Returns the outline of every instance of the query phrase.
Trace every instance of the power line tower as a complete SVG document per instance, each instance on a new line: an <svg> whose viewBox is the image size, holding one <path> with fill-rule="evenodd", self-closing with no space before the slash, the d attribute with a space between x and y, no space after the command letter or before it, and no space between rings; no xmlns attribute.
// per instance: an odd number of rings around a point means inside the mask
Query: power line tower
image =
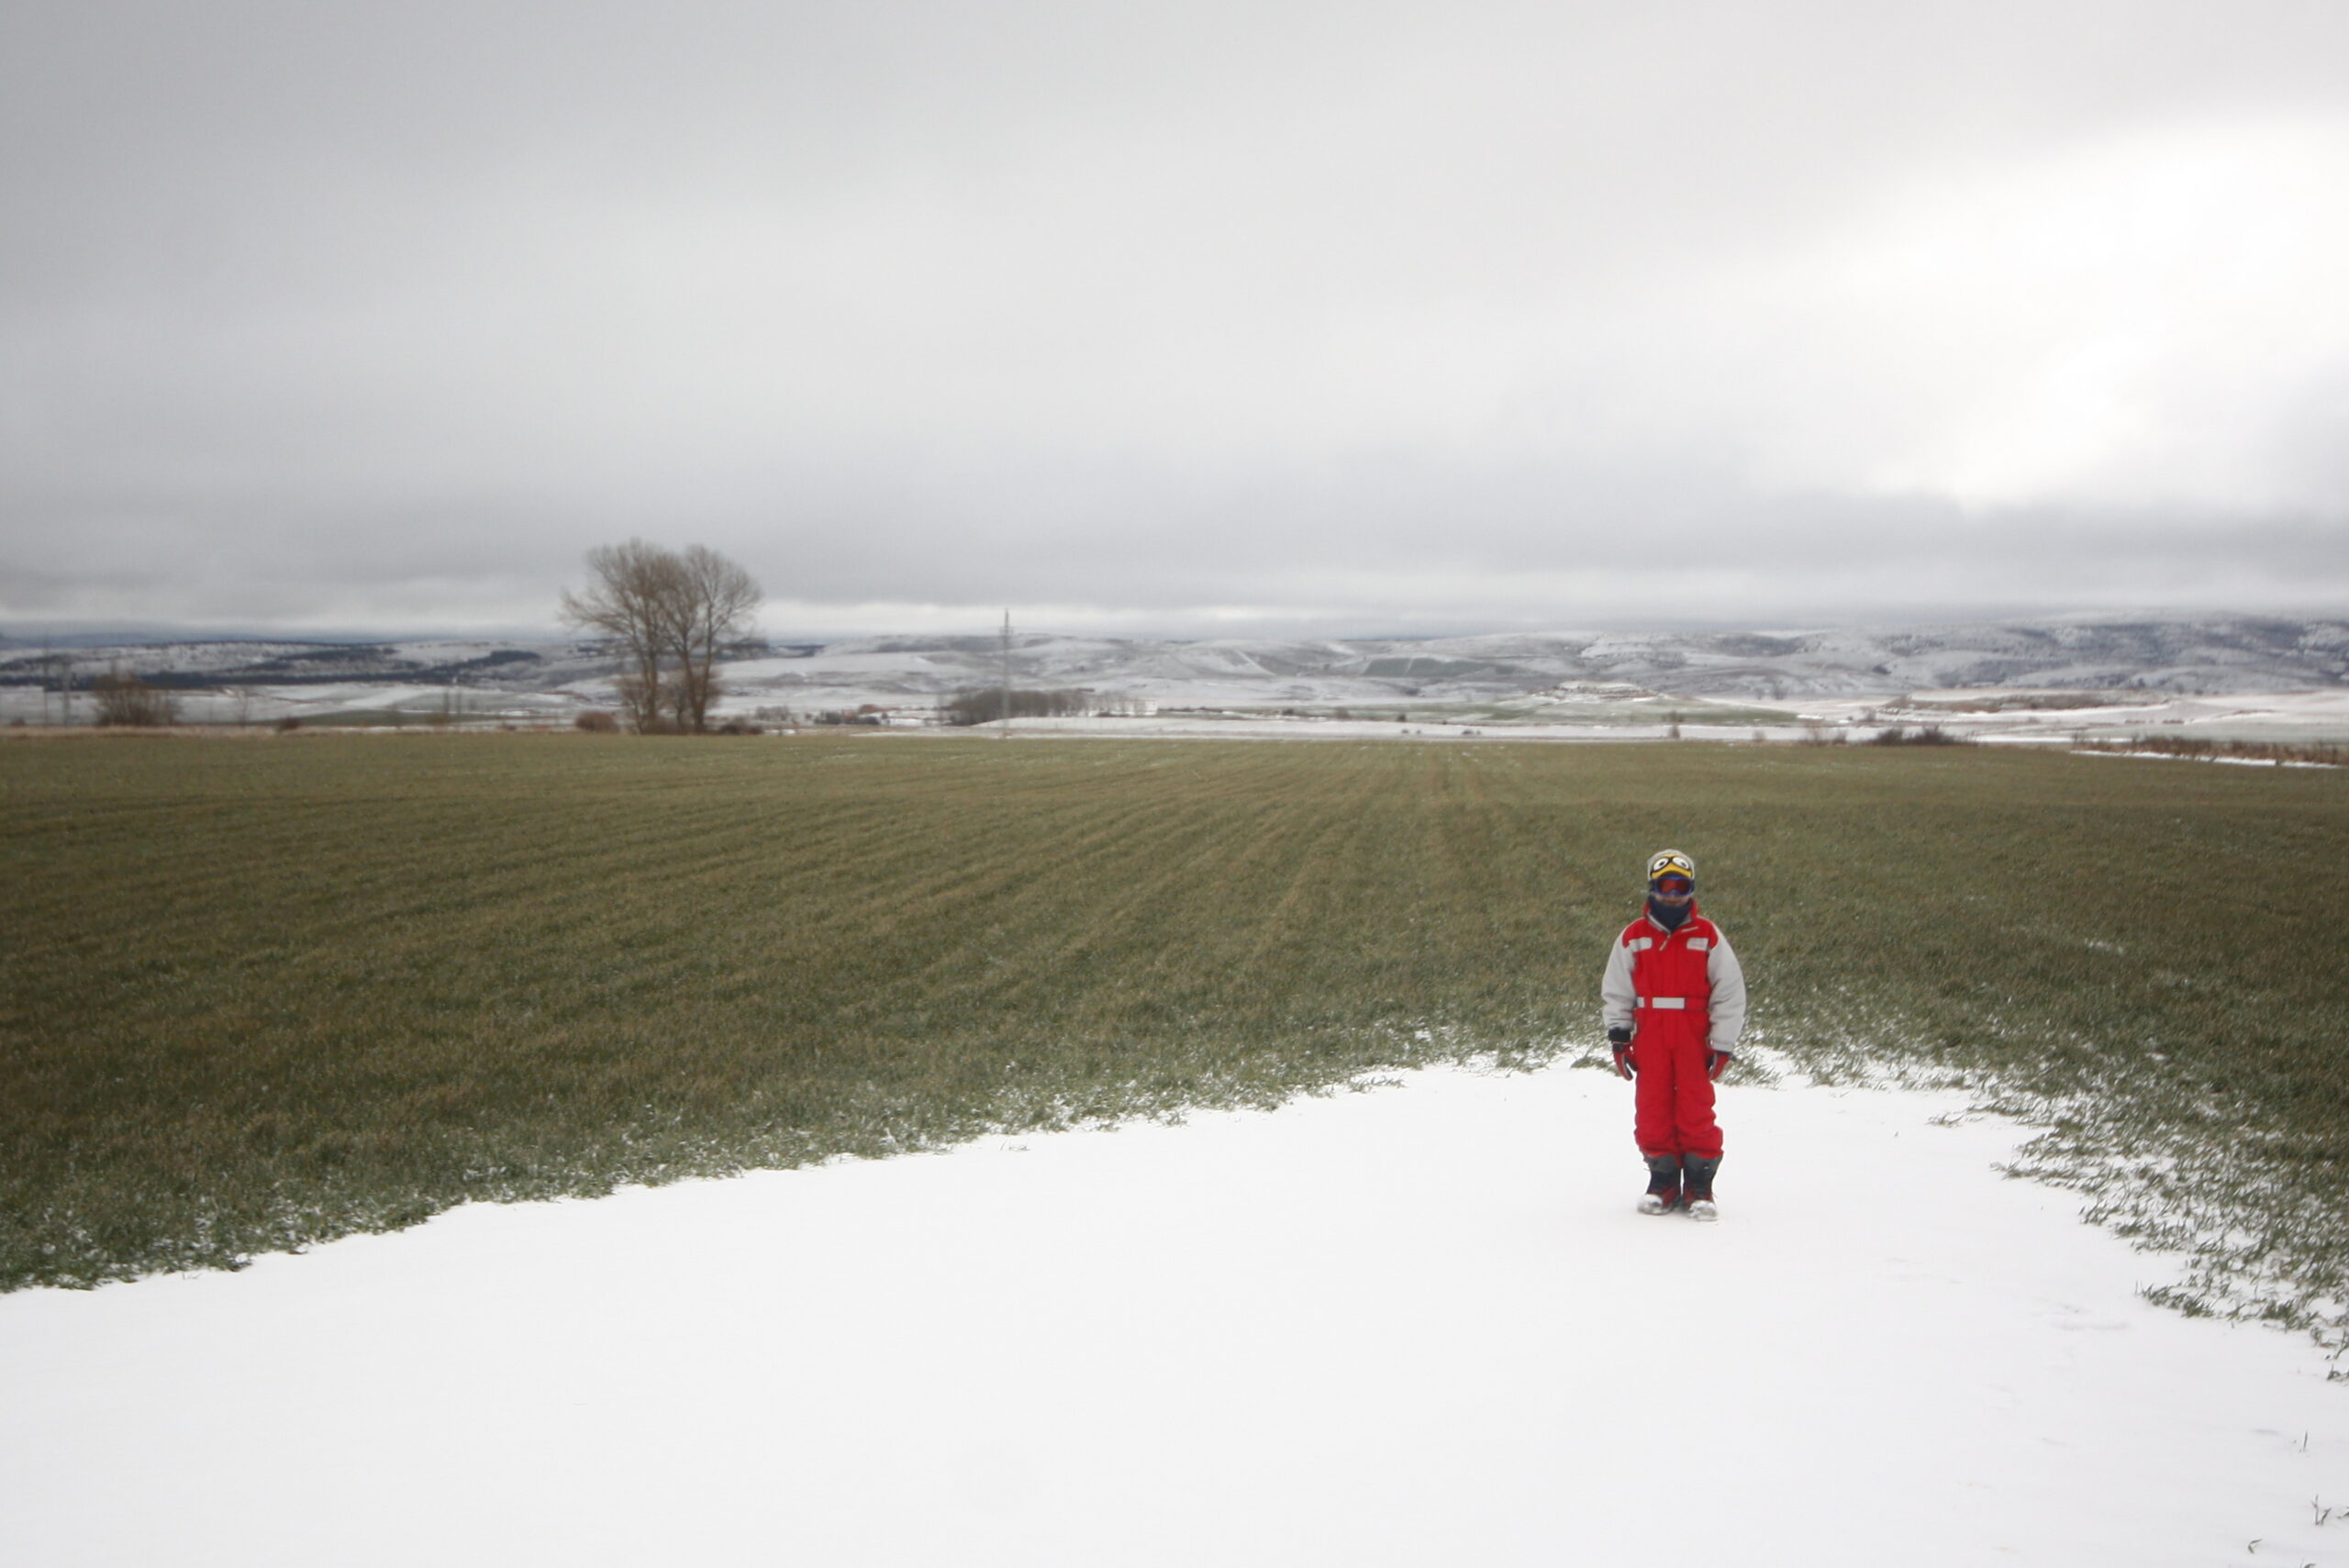
<svg viewBox="0 0 2349 1568"><path fill-rule="evenodd" d="M73 723L72 685L73 669L72 654L56 652L45 640L42 658L42 707L41 719L44 726L61 724L69 727ZM56 694L58 716L52 717L51 693Z"/></svg>

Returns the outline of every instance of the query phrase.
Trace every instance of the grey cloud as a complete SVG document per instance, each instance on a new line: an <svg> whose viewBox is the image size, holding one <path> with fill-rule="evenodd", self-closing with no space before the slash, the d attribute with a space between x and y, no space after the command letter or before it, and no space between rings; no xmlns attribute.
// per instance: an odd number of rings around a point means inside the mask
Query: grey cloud
<svg viewBox="0 0 2349 1568"><path fill-rule="evenodd" d="M2232 16L2201 5L1530 6L685 4L677 6L37 4L0 21L0 616L509 623L541 617L584 547L630 534L716 544L807 606L1037 603L1162 617L1239 606L1364 620L1586 616L1635 603L1876 614L1886 601L2057 606L2102 595L2339 598L2344 361L2287 390L2254 456L2282 502L2154 506L2073 495L1988 511L1854 473L1762 473L1786 398L1861 453L1944 417L1927 373L1898 385L1831 339L1855 328L1830 296L1794 309L1753 283L1882 202L2160 127L2342 112L2349 85L2349 10L2307 2Z"/></svg>
<svg viewBox="0 0 2349 1568"><path fill-rule="evenodd" d="M2265 608L2318 606L2349 598L2349 527L2337 517L2081 508L1965 508L1941 498L1755 494L1694 462L1671 473L1607 473L1564 468L1428 465L1390 457L1321 472L1224 474L1212 484L1184 469L974 466L780 474L781 503L701 504L672 513L587 505L573 517L466 492L371 507L342 504L331 527L310 520L319 496L241 498L212 508L109 517L21 548L38 572L11 575L11 615L84 619L144 605L151 617L320 620L320 600L351 617L367 588L402 626L543 623L587 545L636 533L711 543L746 562L779 601L802 605L1022 605L1132 614L1164 628L1225 605L1281 619L1328 617L1353 629L1407 623L1627 624L1667 609L1675 618L1879 617L1889 608L2036 610L2163 603Z"/></svg>

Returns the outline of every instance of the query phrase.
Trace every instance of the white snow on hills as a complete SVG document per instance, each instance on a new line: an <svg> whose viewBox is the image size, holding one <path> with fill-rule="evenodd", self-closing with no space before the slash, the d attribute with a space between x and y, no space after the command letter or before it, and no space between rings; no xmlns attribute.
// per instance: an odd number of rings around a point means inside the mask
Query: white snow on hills
<svg viewBox="0 0 2349 1568"><path fill-rule="evenodd" d="M1555 631L1422 639L1164 641L1020 633L1012 639L1009 677L1019 688L1088 691L1134 709L1374 710L1494 724L1655 718L1662 706L1596 716L1594 702L1712 705L1724 724L1831 719L1921 693L2050 694L2039 707L2086 709L2100 693L2116 710L2211 698L2229 715L2260 694L2349 692L2349 620L2217 617L2018 621L1932 627L1705 632ZM533 644L429 640L372 644L209 640L82 647L50 654L24 644L0 645L0 717L34 718L56 712L63 671L79 688L113 669L175 688L190 719L444 712L476 717L555 718L611 703L615 660L607 647L573 639ZM745 649L725 666L726 712L807 715L867 707L927 712L954 695L996 687L1006 663L996 637L877 637Z"/></svg>

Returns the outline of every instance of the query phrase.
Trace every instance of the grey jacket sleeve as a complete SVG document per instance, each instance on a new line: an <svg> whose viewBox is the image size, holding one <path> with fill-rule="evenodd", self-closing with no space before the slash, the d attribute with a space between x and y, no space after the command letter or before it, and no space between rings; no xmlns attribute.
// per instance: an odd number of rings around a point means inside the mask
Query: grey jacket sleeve
<svg viewBox="0 0 2349 1568"><path fill-rule="evenodd" d="M1612 947L1603 974L1601 990L1604 1025L1608 1028L1631 1028L1634 1022L1635 998L1631 951L1619 937Z"/></svg>
<svg viewBox="0 0 2349 1568"><path fill-rule="evenodd" d="M1741 965L1727 939L1716 927L1717 940L1709 955L1707 966L1708 979L1710 988L1709 1049L1726 1052L1735 1051L1743 1029L1747 1008L1747 993Z"/></svg>

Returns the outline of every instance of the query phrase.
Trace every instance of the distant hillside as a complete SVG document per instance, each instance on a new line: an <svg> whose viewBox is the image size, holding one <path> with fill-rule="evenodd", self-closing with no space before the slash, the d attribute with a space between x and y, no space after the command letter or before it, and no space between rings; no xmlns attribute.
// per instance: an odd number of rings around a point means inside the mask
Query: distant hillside
<svg viewBox="0 0 2349 1568"><path fill-rule="evenodd" d="M1418 640L1221 640L1170 642L1030 635L1015 639L1011 676L1021 686L1080 686L1169 704L1484 702L1573 684L1619 684L1675 695L1769 702L1820 696L1873 696L1954 687L2044 687L2189 695L2338 686L2349 683L2349 623L2226 617L2191 620L2084 621L1704 634L1571 633L1508 634ZM729 672L737 689L786 693L820 689L919 698L997 682L1001 659L992 639L888 638L832 642L804 657L740 662Z"/></svg>
<svg viewBox="0 0 2349 1568"><path fill-rule="evenodd" d="M546 689L607 671L613 663L607 651L590 642L531 644L463 640L371 643L225 639L87 644L47 651L17 642L0 644L0 685L39 684L56 678L55 671L70 670L77 686L117 668L132 673L150 684L186 690L236 687L380 683L474 685L494 689Z"/></svg>
<svg viewBox="0 0 2349 1568"><path fill-rule="evenodd" d="M1686 633L1565 632L1410 639L1159 641L1027 634L1014 639L1011 678L1022 687L1083 687L1170 706L1486 702L1554 689L1618 685L1681 696L1772 703L1816 697L1866 697L1954 687L2023 687L2204 695L2349 686L2349 621L2226 617L2006 622L1918 627ZM609 650L594 642L413 641L365 644L244 640L117 644L61 650L45 668L40 650L0 645L0 686L37 686L69 664L78 686L116 667L182 690L312 686L443 687L607 701L616 663ZM772 703L798 709L857 703L923 704L1001 679L1000 648L993 637L888 637L788 647L746 646L724 673L736 704Z"/></svg>

